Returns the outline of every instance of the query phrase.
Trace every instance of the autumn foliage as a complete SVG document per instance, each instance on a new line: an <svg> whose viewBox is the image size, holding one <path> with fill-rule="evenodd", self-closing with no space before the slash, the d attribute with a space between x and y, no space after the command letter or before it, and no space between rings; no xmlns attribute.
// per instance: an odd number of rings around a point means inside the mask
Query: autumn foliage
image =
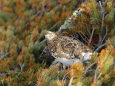
<svg viewBox="0 0 115 86"><path fill-rule="evenodd" d="M79 3L79 0L0 0L0 86L66 86L70 85L81 86L115 86L115 62L114 64L115 56L115 2L111 0L107 0L101 4L95 0L86 0L86 3ZM66 30L64 34L69 36L75 33L80 33L84 34L87 38L84 43L91 48L95 52L91 60L88 64L75 63L68 68L64 70L60 70L60 67L55 66L49 67L51 61L47 60L47 57L43 58L40 56L44 47L46 46L46 43L42 43L44 35L44 30L58 31L61 25L63 25L64 21L72 15L72 12L79 8L83 8L81 15L76 18L71 27Z"/></svg>

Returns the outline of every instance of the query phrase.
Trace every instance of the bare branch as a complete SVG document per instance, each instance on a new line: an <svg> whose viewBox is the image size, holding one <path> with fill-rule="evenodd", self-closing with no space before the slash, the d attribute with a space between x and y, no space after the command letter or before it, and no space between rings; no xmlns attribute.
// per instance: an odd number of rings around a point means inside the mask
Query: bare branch
<svg viewBox="0 0 115 86"><path fill-rule="evenodd" d="M72 86L73 77L72 77L69 82L68 86Z"/></svg>
<svg viewBox="0 0 115 86"><path fill-rule="evenodd" d="M98 65L95 71L94 80L95 83L97 80L97 76L99 68L99 67Z"/></svg>
<svg viewBox="0 0 115 86"><path fill-rule="evenodd" d="M95 51L99 51L100 49L106 45L106 43L105 43L101 45L96 49L95 50Z"/></svg>
<svg viewBox="0 0 115 86"><path fill-rule="evenodd" d="M106 27L106 32L101 42L102 44L105 39L107 35L107 29Z"/></svg>
<svg viewBox="0 0 115 86"><path fill-rule="evenodd" d="M67 86L64 84L64 81L69 73L71 73L69 72L71 71L67 72L64 76L62 80L63 82L63 86Z"/></svg>
<svg viewBox="0 0 115 86"><path fill-rule="evenodd" d="M54 24L50 29L51 30L52 30L61 22L58 22Z"/></svg>
<svg viewBox="0 0 115 86"><path fill-rule="evenodd" d="M91 64L85 71L87 73L91 67L95 65L97 63L95 62Z"/></svg>
<svg viewBox="0 0 115 86"><path fill-rule="evenodd" d="M102 73L101 72L97 78L97 80L101 77Z"/></svg>
<svg viewBox="0 0 115 86"><path fill-rule="evenodd" d="M79 33L79 34L86 43L88 43L84 37Z"/></svg>
<svg viewBox="0 0 115 86"><path fill-rule="evenodd" d="M105 13L104 14L105 10L103 6L102 7L102 2L100 0L99 3L101 10L101 14L102 18L101 23L101 34L99 36L99 44L98 42L99 45L102 44L106 36L106 33L103 39L102 34L102 32L104 25Z"/></svg>
<svg viewBox="0 0 115 86"><path fill-rule="evenodd" d="M25 66L25 64L23 63L20 63L19 65L22 72Z"/></svg>
<svg viewBox="0 0 115 86"><path fill-rule="evenodd" d="M89 46L91 42L94 34L95 29L94 27L90 36L90 38L88 44Z"/></svg>
<svg viewBox="0 0 115 86"><path fill-rule="evenodd" d="M85 36L81 31L80 33L88 40L87 36Z"/></svg>

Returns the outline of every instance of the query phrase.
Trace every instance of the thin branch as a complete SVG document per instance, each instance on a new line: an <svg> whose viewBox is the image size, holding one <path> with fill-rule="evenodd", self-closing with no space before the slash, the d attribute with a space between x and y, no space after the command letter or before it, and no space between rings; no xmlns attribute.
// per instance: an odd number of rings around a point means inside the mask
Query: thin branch
<svg viewBox="0 0 115 86"><path fill-rule="evenodd" d="M68 86L72 86L73 77L72 77L69 82Z"/></svg>
<svg viewBox="0 0 115 86"><path fill-rule="evenodd" d="M98 65L95 71L94 80L95 83L97 80L97 75L99 68L99 67Z"/></svg>
<svg viewBox="0 0 115 86"><path fill-rule="evenodd" d="M24 70L25 64L24 63L20 63L19 65L22 72Z"/></svg>
<svg viewBox="0 0 115 86"><path fill-rule="evenodd" d="M84 37L79 33L79 34L86 43L88 43Z"/></svg>
<svg viewBox="0 0 115 86"><path fill-rule="evenodd" d="M102 21L101 30L103 30L104 24L104 12L102 15ZM102 34L101 32L100 37L101 37L99 42L102 44L103 40L101 34Z"/></svg>
<svg viewBox="0 0 115 86"><path fill-rule="evenodd" d="M102 73L101 72L97 78L97 80L101 77Z"/></svg>
<svg viewBox="0 0 115 86"><path fill-rule="evenodd" d="M101 11L102 16L105 10L103 6L101 1L99 1L99 3L101 10Z"/></svg>
<svg viewBox="0 0 115 86"><path fill-rule="evenodd" d="M52 30L61 22L58 22L54 24L50 29L51 30Z"/></svg>
<svg viewBox="0 0 115 86"><path fill-rule="evenodd" d="M88 39L81 31L80 33L88 40Z"/></svg>
<svg viewBox="0 0 115 86"><path fill-rule="evenodd" d="M58 31L58 32L62 32L60 31L65 30L71 27L72 25L72 21L75 21L76 19L81 13L84 9L82 8L78 8L78 9L74 11L72 15L66 20L65 21L63 25L61 25Z"/></svg>
<svg viewBox="0 0 115 86"><path fill-rule="evenodd" d="M41 45L45 43L46 41L46 39L45 39L38 44Z"/></svg>
<svg viewBox="0 0 115 86"><path fill-rule="evenodd" d="M91 42L94 34L95 29L94 27L90 36L90 38L88 44L88 46Z"/></svg>
<svg viewBox="0 0 115 86"><path fill-rule="evenodd" d="M107 29L106 27L106 32L101 42L102 44L105 39L107 35Z"/></svg>
<svg viewBox="0 0 115 86"><path fill-rule="evenodd" d="M101 1L99 1L100 8L103 9L103 7L101 3Z"/></svg>
<svg viewBox="0 0 115 86"><path fill-rule="evenodd" d="M103 30L104 24L105 14L104 13L105 11L102 5L101 1L99 1L99 6L100 4L102 18L101 25L101 30ZM103 41L101 40L103 40L101 35L103 34L100 34L99 37L99 44L102 44Z"/></svg>
<svg viewBox="0 0 115 86"><path fill-rule="evenodd" d="M86 28L88 35L88 39L90 34L89 28Z"/></svg>
<svg viewBox="0 0 115 86"><path fill-rule="evenodd" d="M91 64L85 71L87 73L91 67L95 65L97 63L95 62Z"/></svg>
<svg viewBox="0 0 115 86"><path fill-rule="evenodd" d="M65 86L64 83L64 81L69 73L71 73L69 72L71 71L67 72L64 76L62 80L63 84L63 86Z"/></svg>
<svg viewBox="0 0 115 86"><path fill-rule="evenodd" d="M106 43L105 43L101 45L96 49L95 50L95 51L99 51L100 49L106 45Z"/></svg>
<svg viewBox="0 0 115 86"><path fill-rule="evenodd" d="M99 34L99 38L98 45L101 45L101 42L102 38L101 34Z"/></svg>

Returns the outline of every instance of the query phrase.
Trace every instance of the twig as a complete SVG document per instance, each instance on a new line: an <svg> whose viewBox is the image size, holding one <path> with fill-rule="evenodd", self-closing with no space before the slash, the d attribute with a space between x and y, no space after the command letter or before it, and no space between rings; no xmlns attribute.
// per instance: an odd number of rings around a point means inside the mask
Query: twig
<svg viewBox="0 0 115 86"><path fill-rule="evenodd" d="M2 86L4 86L4 79L2 79L1 82L2 82Z"/></svg>
<svg viewBox="0 0 115 86"><path fill-rule="evenodd" d="M21 70L22 72L25 66L25 64L23 63L21 64L19 64Z"/></svg>
<svg viewBox="0 0 115 86"><path fill-rule="evenodd" d="M88 39L81 31L80 33L88 40Z"/></svg>
<svg viewBox="0 0 115 86"><path fill-rule="evenodd" d="M97 80L101 77L102 73L101 72L97 78Z"/></svg>
<svg viewBox="0 0 115 86"><path fill-rule="evenodd" d="M102 14L102 21L101 30L103 30L104 24L104 14ZM101 40L103 40L101 35L102 33L100 35L101 39L100 40L101 45L103 41Z"/></svg>
<svg viewBox="0 0 115 86"><path fill-rule="evenodd" d="M88 39L90 34L89 28L86 28L86 29L88 35Z"/></svg>
<svg viewBox="0 0 115 86"><path fill-rule="evenodd" d="M101 42L102 44L105 39L107 35L107 29L106 27L106 32Z"/></svg>
<svg viewBox="0 0 115 86"><path fill-rule="evenodd" d="M99 51L100 49L106 45L106 43L105 43L101 45L96 49L95 50L95 51Z"/></svg>
<svg viewBox="0 0 115 86"><path fill-rule="evenodd" d="M58 31L58 32L62 32L60 31L65 30L71 27L72 25L72 21L75 21L76 19L81 13L84 9L83 8L79 8L73 12L72 16L71 16L66 20L65 21L63 25L61 25Z"/></svg>
<svg viewBox="0 0 115 86"><path fill-rule="evenodd" d="M67 72L64 76L62 80L63 84L63 86L65 86L63 81L64 81L67 76L70 72L71 71Z"/></svg>
<svg viewBox="0 0 115 86"><path fill-rule="evenodd" d="M90 68L96 64L96 62L92 63L85 71L87 73Z"/></svg>
<svg viewBox="0 0 115 86"><path fill-rule="evenodd" d="M100 47L101 43L102 37L100 33L99 35L99 40L97 45L99 45Z"/></svg>
<svg viewBox="0 0 115 86"><path fill-rule="evenodd" d="M88 43L83 36L79 33L78 33L86 43Z"/></svg>
<svg viewBox="0 0 115 86"><path fill-rule="evenodd" d="M99 6L100 4L102 18L101 27L101 34L99 36L99 44L98 42L99 45L103 43L103 39L104 40L106 36L102 39L102 35L101 37L102 33L102 32L104 25L105 14L104 13L105 11L102 5L101 1L99 1Z"/></svg>
<svg viewBox="0 0 115 86"><path fill-rule="evenodd" d="M72 77L69 82L68 86L72 86L73 77Z"/></svg>
<svg viewBox="0 0 115 86"><path fill-rule="evenodd" d="M104 9L101 1L99 1L99 4L101 9L101 13L103 16L103 12L106 11Z"/></svg>
<svg viewBox="0 0 115 86"><path fill-rule="evenodd" d="M101 3L101 1L99 1L100 8L103 9L103 7Z"/></svg>
<svg viewBox="0 0 115 86"><path fill-rule="evenodd" d="M90 38L88 44L88 46L91 42L94 34L95 29L94 27L90 36Z"/></svg>
<svg viewBox="0 0 115 86"><path fill-rule="evenodd" d="M98 65L95 71L94 80L95 83L97 80L97 75L99 67Z"/></svg>
<svg viewBox="0 0 115 86"><path fill-rule="evenodd" d="M39 45L44 44L46 41L46 39L45 39L39 43Z"/></svg>
<svg viewBox="0 0 115 86"><path fill-rule="evenodd" d="M54 24L50 29L51 30L52 30L61 22L58 22Z"/></svg>

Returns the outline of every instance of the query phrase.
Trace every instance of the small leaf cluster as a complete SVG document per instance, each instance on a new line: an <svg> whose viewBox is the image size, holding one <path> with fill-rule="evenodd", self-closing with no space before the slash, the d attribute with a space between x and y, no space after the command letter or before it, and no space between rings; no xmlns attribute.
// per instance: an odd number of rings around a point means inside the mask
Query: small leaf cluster
<svg viewBox="0 0 115 86"><path fill-rule="evenodd" d="M115 2L110 0L107 0L107 2L103 3L103 8L101 8L99 3L96 2L96 0L87 0L87 3L79 4L78 3L82 1L76 0L21 0L0 0L0 86L33 86L37 85L40 86L61 86L71 84L71 85L84 86L111 86L115 84L114 80L114 76L115 68L114 69L115 45L115 10L114 6L113 6ZM89 38L87 39L93 39L92 40L88 42L90 48L94 47L98 48L104 44L106 42L106 46L98 52L95 52L95 53L89 64L84 65L79 63L74 64L70 67L64 70L60 70L59 67L48 67L47 62L47 55L44 61L40 56L46 43L45 44L42 40L44 36L44 31L47 30L57 31L67 18L69 18L74 10L79 9L77 8L82 8L85 10L73 21L72 22L72 26L68 28L71 32L67 31L67 33L72 34L76 32L81 32ZM91 32L93 35L93 37L91 37ZM92 66L90 65L95 64ZM94 34L93 32L94 29Z"/></svg>

